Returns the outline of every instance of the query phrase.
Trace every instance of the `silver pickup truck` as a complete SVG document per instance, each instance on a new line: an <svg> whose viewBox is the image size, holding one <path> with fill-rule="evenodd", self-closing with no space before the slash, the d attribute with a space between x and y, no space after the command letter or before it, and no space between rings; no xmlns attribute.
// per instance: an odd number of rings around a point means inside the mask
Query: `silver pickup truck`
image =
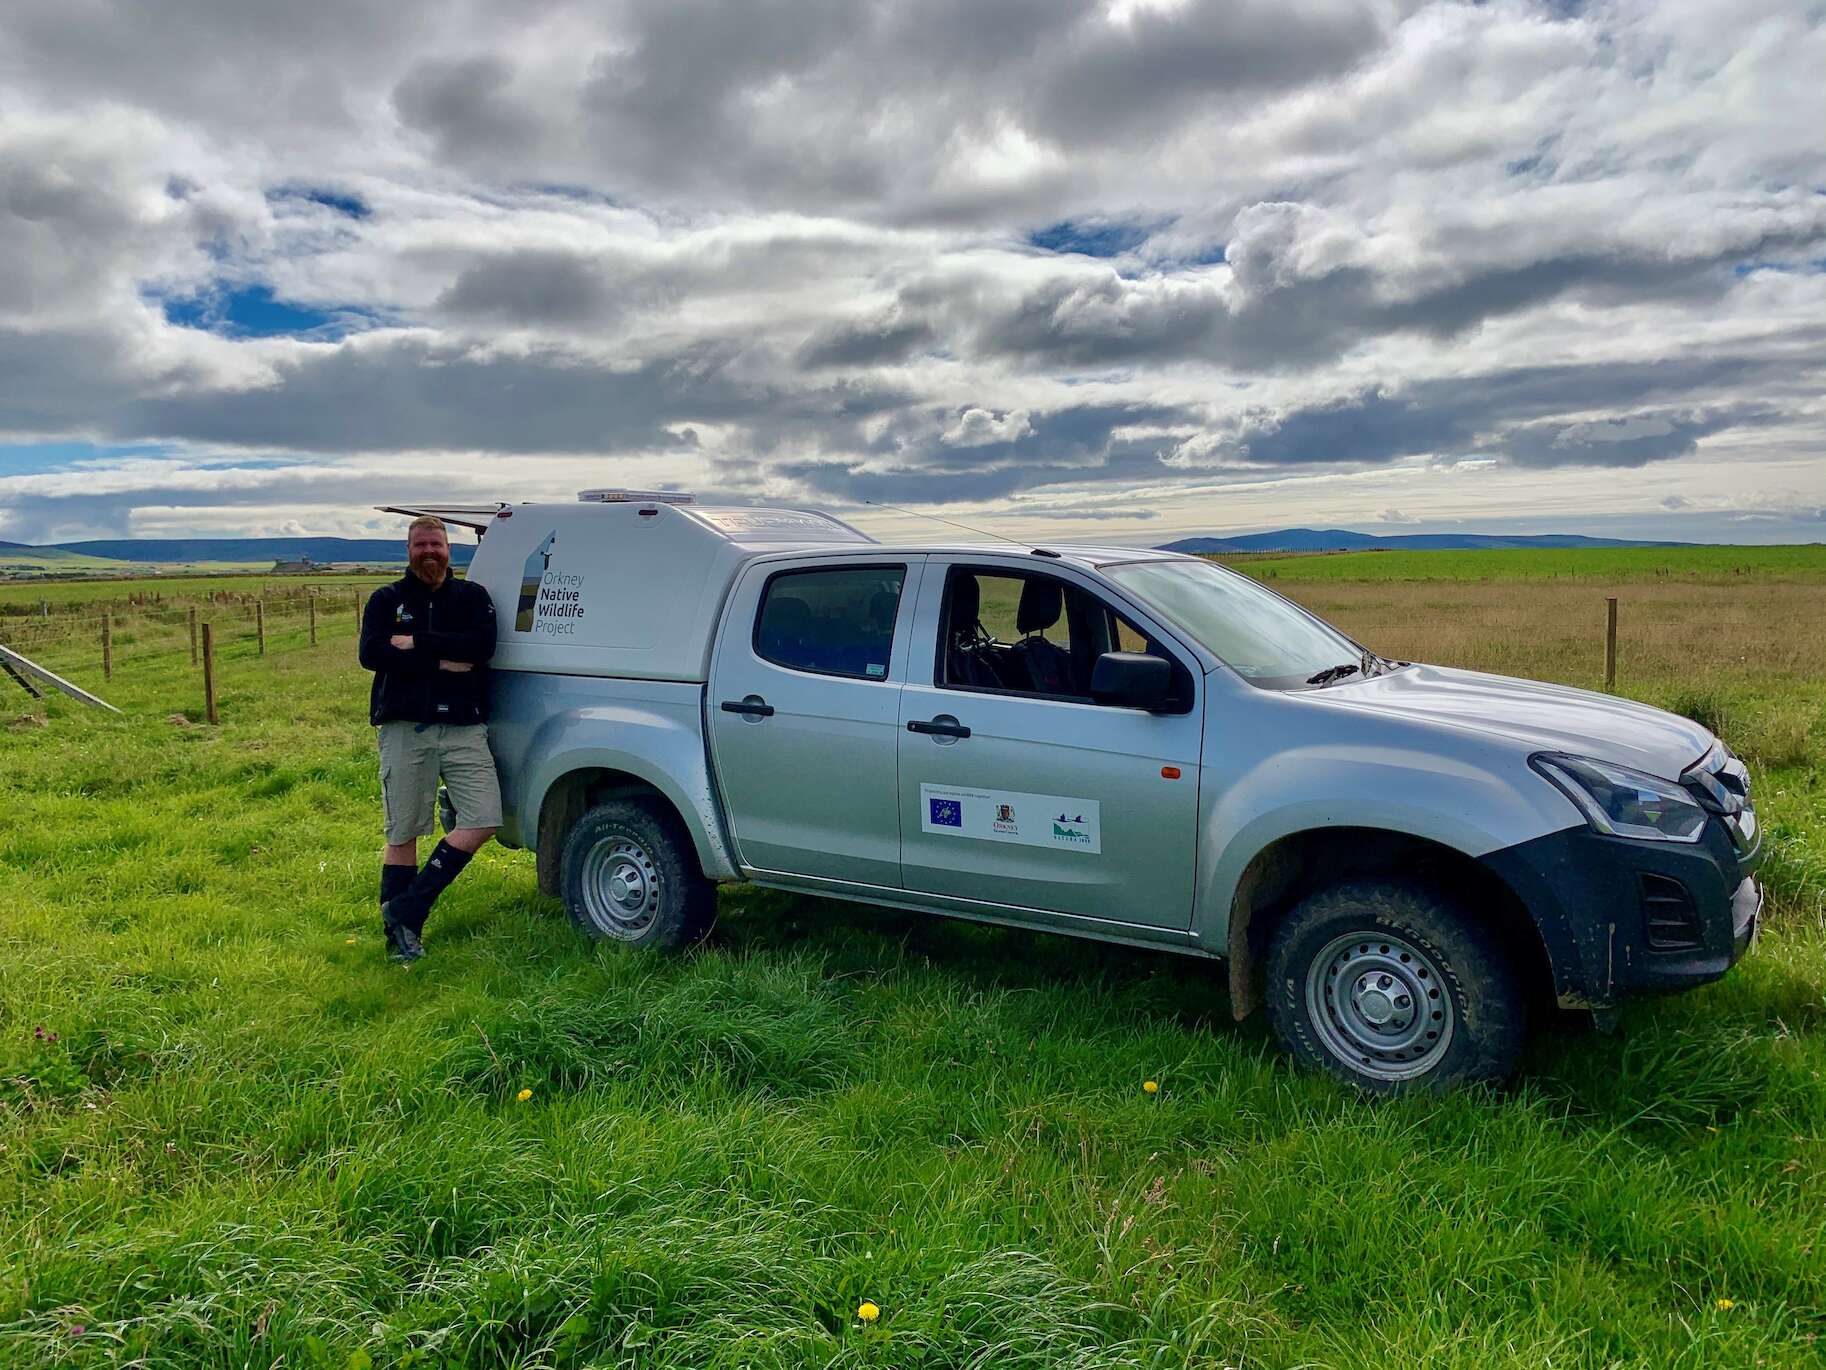
<svg viewBox="0 0 1826 1370"><path fill-rule="evenodd" d="M589 490L577 502L429 510L484 534L469 574L493 594L501 625L490 730L506 803L502 841L535 851L538 880L591 935L670 949L698 941L713 922L716 883L734 881L1226 960L1235 1016L1263 1004L1288 1051L1376 1092L1506 1077L1514 1069L1531 1009L1556 1003L1608 1017L1625 994L1694 986L1724 975L1757 933L1759 835L1744 765L1702 726L1644 705L1570 688L1382 658L1254 580L1194 557L1115 546L883 545L836 519L809 511L698 506L682 495Z"/></svg>

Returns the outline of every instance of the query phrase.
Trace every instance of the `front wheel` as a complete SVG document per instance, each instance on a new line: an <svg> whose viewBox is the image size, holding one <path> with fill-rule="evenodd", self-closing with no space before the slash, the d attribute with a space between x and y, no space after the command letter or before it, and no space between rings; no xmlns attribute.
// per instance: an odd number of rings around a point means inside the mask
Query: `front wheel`
<svg viewBox="0 0 1826 1370"><path fill-rule="evenodd" d="M1511 965L1495 938L1447 901L1423 889L1398 882L1358 881L1332 886L1301 901L1275 931L1268 962L1269 1014L1278 1037L1291 1054L1376 1094L1446 1088L1460 1083L1505 1081L1515 1068L1526 1032L1525 1003Z"/></svg>
<svg viewBox="0 0 1826 1370"><path fill-rule="evenodd" d="M561 891L569 916L580 929L596 938L671 950L693 945L707 935L715 916L715 886L700 873L689 839L675 819L638 800L616 800L596 806L581 816L565 840L561 862Z"/></svg>

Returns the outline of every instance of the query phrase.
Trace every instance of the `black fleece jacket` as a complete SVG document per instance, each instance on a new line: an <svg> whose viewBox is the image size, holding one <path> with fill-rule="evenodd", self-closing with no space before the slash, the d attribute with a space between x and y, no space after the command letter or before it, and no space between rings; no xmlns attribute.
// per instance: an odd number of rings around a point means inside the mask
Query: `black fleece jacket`
<svg viewBox="0 0 1826 1370"><path fill-rule="evenodd" d="M490 595L482 587L448 574L435 592L411 573L371 594L364 611L359 650L360 665L374 673L370 704L370 722L377 726L385 722L472 724L486 721L489 692L487 664L496 648L496 615ZM440 661L467 662L473 669L459 673L438 667ZM414 637L410 651L394 647L390 639L398 634Z"/></svg>

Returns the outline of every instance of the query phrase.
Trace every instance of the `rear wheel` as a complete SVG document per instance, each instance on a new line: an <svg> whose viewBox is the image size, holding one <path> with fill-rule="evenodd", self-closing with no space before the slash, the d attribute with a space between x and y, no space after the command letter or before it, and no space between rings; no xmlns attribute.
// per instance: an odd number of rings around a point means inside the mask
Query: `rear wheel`
<svg viewBox="0 0 1826 1370"><path fill-rule="evenodd" d="M1298 904L1276 930L1268 960L1269 1013L1277 1034L1290 1054L1376 1093L1395 1093L1479 1081L1500 1082L1513 1073L1525 1035L1525 1004L1511 964L1496 939L1448 901L1422 888L1394 881L1354 881L1315 893Z"/></svg>
<svg viewBox="0 0 1826 1370"><path fill-rule="evenodd" d="M613 800L590 809L574 825L565 842L561 862L561 891L572 922L593 937L670 950L693 945L707 935L715 917L715 886L698 871L694 851L676 819L639 800Z"/></svg>

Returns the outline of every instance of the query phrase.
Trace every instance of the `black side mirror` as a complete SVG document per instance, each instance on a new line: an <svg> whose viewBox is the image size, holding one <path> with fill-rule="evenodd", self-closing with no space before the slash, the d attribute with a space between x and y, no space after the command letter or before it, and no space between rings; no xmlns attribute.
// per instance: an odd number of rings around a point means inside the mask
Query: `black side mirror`
<svg viewBox="0 0 1826 1370"><path fill-rule="evenodd" d="M1091 680L1091 696L1096 703L1157 711L1166 704L1172 685L1172 668L1167 660L1150 654L1126 652L1105 652L1095 660Z"/></svg>

